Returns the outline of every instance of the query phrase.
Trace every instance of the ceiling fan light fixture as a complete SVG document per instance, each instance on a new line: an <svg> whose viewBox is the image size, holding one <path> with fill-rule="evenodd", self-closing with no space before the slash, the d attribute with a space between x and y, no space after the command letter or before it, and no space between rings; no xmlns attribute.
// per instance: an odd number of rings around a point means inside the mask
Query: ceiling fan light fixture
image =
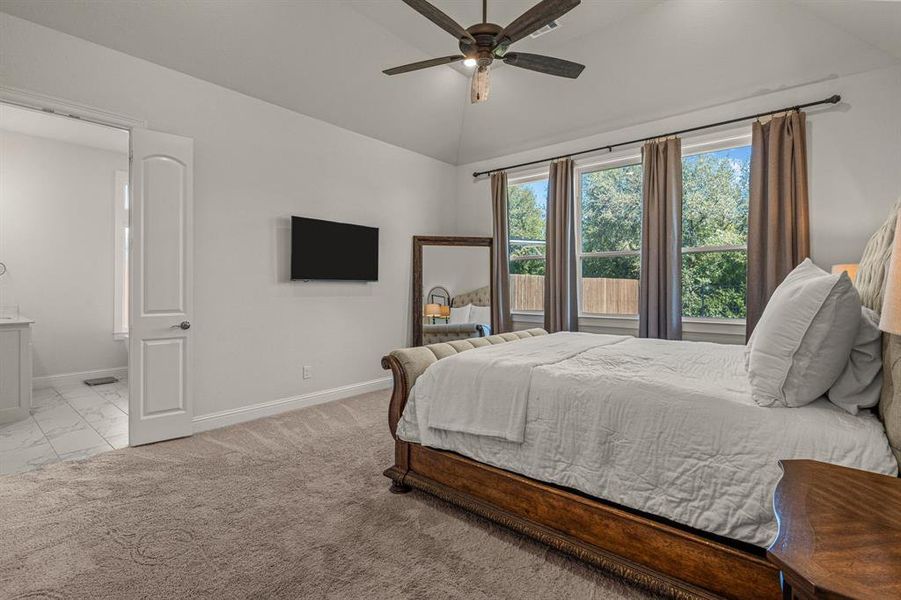
<svg viewBox="0 0 901 600"><path fill-rule="evenodd" d="M472 78L470 99L472 103L479 103L488 100L490 90L489 73L490 66L479 66L474 73Z"/></svg>
<svg viewBox="0 0 901 600"><path fill-rule="evenodd" d="M474 70L471 81L470 98L472 103L485 102L489 95L489 68L496 59L518 68L559 77L577 79L586 66L574 62L548 56L518 52L508 52L510 45L529 35L536 37L559 26L556 20L580 4L581 0L541 0L505 27L487 21L487 0L482 0L482 22L465 28L435 6L428 0L403 0L408 6L451 35L458 41L459 54L415 62L384 70L385 74L391 76L454 63L462 62L465 67Z"/></svg>

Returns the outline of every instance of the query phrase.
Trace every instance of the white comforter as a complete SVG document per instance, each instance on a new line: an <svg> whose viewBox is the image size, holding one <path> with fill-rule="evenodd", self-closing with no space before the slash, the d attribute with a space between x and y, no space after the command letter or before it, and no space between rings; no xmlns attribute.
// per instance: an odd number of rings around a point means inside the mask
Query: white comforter
<svg viewBox="0 0 901 600"><path fill-rule="evenodd" d="M502 352L528 340L468 351L434 363L416 382L398 428L400 439L453 451L491 465L564 486L716 534L763 546L771 544L777 528L772 508L772 492L781 475L778 459L810 458L892 475L898 472L881 424L871 413L853 416L823 399L801 408L763 408L753 403L747 381L743 346L596 336L602 343L585 347L584 334L561 333L533 340L550 342L546 361L532 351L528 376L524 375L521 356L506 363ZM478 359L481 353L490 362L494 382L506 375L528 380L522 442L421 426L432 422L430 413L441 403L454 401L453 385L432 386L426 395L420 395L420 383L441 380L462 365ZM490 400L497 406L516 406L517 385L511 385L506 398ZM494 391L504 395L504 388L493 385ZM575 352L560 351L569 343Z"/></svg>
<svg viewBox="0 0 901 600"><path fill-rule="evenodd" d="M464 352L445 359L440 368L428 369L416 383L420 406L430 405L427 422L428 428L502 438L510 441L523 442L531 374L536 367L558 363L593 348L625 341L628 337L573 333L565 336L543 336L523 339L514 344L500 344L485 348L478 353ZM433 396L439 400L432 402Z"/></svg>

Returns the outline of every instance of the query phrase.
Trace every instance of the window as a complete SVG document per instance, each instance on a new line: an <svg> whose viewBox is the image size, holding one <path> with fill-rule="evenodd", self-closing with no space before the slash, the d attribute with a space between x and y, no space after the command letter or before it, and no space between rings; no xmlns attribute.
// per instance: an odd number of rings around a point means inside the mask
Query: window
<svg viewBox="0 0 901 600"><path fill-rule="evenodd" d="M129 233L128 171L115 171L114 213L115 217L115 231L114 235L115 243L114 321L113 332L114 338L123 339L128 332L128 257Z"/></svg>
<svg viewBox="0 0 901 600"><path fill-rule="evenodd" d="M684 317L739 319L746 316L746 277L750 160L751 150L746 137L712 149L708 146L703 151L683 154L683 219L682 312Z"/></svg>
<svg viewBox="0 0 901 600"><path fill-rule="evenodd" d="M522 178L508 185L508 230L510 241L510 259L509 268L510 274L511 308L512 312L543 312L544 298L545 250L546 228L546 213L548 182L547 175Z"/></svg>
<svg viewBox="0 0 901 600"><path fill-rule="evenodd" d="M580 279L580 310L581 314L634 316L638 314L638 294L640 262L642 201L642 169L637 156L600 167L580 169L577 173L578 182L579 236L577 243Z"/></svg>
<svg viewBox="0 0 901 600"><path fill-rule="evenodd" d="M682 314L684 318L743 319L745 314L750 147L750 137L743 132L725 140L683 146ZM576 171L577 245L580 314L588 316L634 317L638 316L642 215L642 158L633 151L597 164L579 166ZM514 312L543 312L545 260L546 211L548 184L547 176L536 174L516 180L508 186L508 219L510 243L511 305Z"/></svg>

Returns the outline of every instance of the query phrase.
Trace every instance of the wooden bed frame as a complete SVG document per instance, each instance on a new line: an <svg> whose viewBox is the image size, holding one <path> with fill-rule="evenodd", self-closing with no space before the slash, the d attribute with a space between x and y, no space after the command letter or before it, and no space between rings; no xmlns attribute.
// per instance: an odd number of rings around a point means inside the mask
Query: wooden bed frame
<svg viewBox="0 0 901 600"><path fill-rule="evenodd" d="M383 473L392 480L390 490L395 493L407 493L414 487L641 585L649 590L675 598L718 598L760 600L781 598L779 570L767 560L763 549L710 534L558 486L542 482L481 463L452 452L438 450L400 440L396 434L397 425L407 401L409 388L405 369L396 357L389 355L382 358L382 367L393 372L394 386L389 409L389 428L395 440L395 464Z"/></svg>

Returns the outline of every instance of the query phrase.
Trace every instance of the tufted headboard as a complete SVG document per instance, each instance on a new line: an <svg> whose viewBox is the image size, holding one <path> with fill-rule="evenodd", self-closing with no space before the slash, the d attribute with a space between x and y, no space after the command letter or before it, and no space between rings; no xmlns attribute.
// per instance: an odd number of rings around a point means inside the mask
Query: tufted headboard
<svg viewBox="0 0 901 600"><path fill-rule="evenodd" d="M901 388L897 388L896 382L901 383L901 336L887 334L883 334L883 385L881 399L879 405L879 415L885 427L891 448L901 470Z"/></svg>
<svg viewBox="0 0 901 600"><path fill-rule="evenodd" d="M410 392L418 377L432 364L446 357L479 347L494 345L547 334L543 329L536 328L527 330L453 341L395 350L382 358L381 364L384 369L391 369L394 380L394 386L389 408L389 425L392 435L396 438L397 425L406 404Z"/></svg>
<svg viewBox="0 0 901 600"><path fill-rule="evenodd" d="M430 365L445 357L475 348L498 344L541 335L548 335L545 330L537 328L527 330L497 334L485 337L467 339L396 350L392 351L389 356L397 360L402 367L407 391L412 388L416 380L425 370ZM390 368L383 364L383 368Z"/></svg>
<svg viewBox="0 0 901 600"><path fill-rule="evenodd" d="M891 257L898 212L901 207L900 199L886 221L868 242L860 262L855 284L860 294L862 303L877 312L881 312L883 295L885 290L887 269ZM896 459L901 467L901 336L883 333L883 386L878 411L885 428L889 442Z"/></svg>
<svg viewBox="0 0 901 600"><path fill-rule="evenodd" d="M472 304L476 306L490 306L490 286L485 286L474 290L460 294L454 297L451 304L452 307L462 307L468 304Z"/></svg>

